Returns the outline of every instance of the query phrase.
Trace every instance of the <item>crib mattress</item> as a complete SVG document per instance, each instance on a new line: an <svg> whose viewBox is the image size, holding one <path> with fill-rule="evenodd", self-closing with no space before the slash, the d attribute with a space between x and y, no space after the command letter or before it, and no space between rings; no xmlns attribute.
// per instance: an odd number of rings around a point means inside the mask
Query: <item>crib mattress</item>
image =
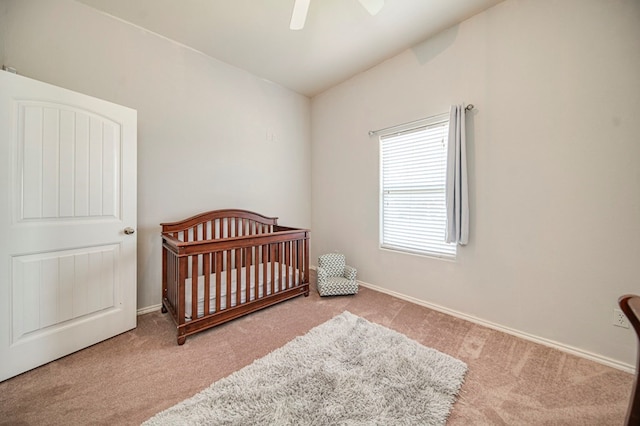
<svg viewBox="0 0 640 426"><path fill-rule="evenodd" d="M258 295L257 299L264 297L263 291L266 291L266 296L271 295L271 285L272 281L271 272L271 262L266 262L266 283L264 275L264 264L258 264L258 280L255 276L256 269L255 264L249 267L250 278L249 295L249 301L254 300L254 289L257 283L258 286L257 291ZM205 280L204 274L197 278L198 285L197 296L197 317L204 316ZM192 279L188 277L185 281L185 318L189 321L192 317ZM223 310L227 308L227 272L225 271L220 274L220 309ZM286 268L282 274L283 282L281 288L280 279L280 263L274 263L274 293L286 288L287 284ZM210 274L210 290L209 313L216 313L216 273ZM237 273L237 269L231 269L231 281L230 285L231 293L231 300L230 307L236 306L236 295L238 290ZM241 276L240 289L240 303L243 304L247 302L246 281L247 276L246 267L242 267L240 271ZM300 271L289 266L289 285L294 285L300 283ZM285 269L287 265L282 265Z"/></svg>

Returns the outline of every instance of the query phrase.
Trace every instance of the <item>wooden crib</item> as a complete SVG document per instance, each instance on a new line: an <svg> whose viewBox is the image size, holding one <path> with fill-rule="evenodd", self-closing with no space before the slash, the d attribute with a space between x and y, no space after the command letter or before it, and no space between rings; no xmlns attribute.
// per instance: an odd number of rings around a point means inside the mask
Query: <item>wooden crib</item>
<svg viewBox="0 0 640 426"><path fill-rule="evenodd" d="M277 225L277 218L270 218L250 211L227 209L203 213L178 222L161 224L163 244L162 262L163 312L170 312L177 326L178 345L184 344L187 336L302 294L309 296L309 230L286 227Z"/></svg>

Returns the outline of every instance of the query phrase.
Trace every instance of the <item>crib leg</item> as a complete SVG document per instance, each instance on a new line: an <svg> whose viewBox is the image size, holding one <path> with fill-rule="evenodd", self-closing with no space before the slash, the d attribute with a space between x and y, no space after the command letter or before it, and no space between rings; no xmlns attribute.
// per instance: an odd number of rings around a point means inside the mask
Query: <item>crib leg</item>
<svg viewBox="0 0 640 426"><path fill-rule="evenodd" d="M182 345L184 344L186 340L186 336L178 336L177 341L178 345Z"/></svg>
<svg viewBox="0 0 640 426"><path fill-rule="evenodd" d="M166 314L168 311L164 304L163 304L161 308L161 312L164 314Z"/></svg>

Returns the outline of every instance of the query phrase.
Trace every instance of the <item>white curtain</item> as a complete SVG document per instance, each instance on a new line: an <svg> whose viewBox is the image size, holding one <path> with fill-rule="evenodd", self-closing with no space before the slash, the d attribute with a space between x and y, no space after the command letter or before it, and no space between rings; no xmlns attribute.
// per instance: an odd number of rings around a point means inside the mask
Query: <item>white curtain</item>
<svg viewBox="0 0 640 426"><path fill-rule="evenodd" d="M445 239L447 243L456 243L463 246L468 243L469 224L468 189L465 132L465 105L452 105L450 111L446 180L446 203L447 223Z"/></svg>

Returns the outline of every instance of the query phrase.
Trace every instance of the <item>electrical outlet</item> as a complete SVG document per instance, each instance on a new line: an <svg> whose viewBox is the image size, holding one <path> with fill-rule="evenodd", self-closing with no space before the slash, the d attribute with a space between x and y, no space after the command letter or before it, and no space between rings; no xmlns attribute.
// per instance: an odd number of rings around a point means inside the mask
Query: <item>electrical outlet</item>
<svg viewBox="0 0 640 426"><path fill-rule="evenodd" d="M620 309L614 308L613 311L613 318L612 325L624 328L629 328L630 326L628 321L625 315Z"/></svg>

